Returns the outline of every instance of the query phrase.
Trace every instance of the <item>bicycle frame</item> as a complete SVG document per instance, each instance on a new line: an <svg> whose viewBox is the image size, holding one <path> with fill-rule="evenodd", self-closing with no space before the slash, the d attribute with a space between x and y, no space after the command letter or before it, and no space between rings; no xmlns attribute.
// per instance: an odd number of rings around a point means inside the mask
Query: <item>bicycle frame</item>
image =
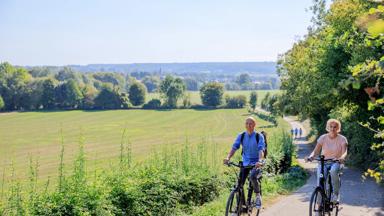
<svg viewBox="0 0 384 216"><path fill-rule="evenodd" d="M318 158L320 159L313 159L320 162L320 169L319 184L315 189L314 191L319 190L321 191L321 193L323 200L324 203L323 204L324 212L330 212L332 211L334 207L338 208L338 203L335 204L331 202L331 192L328 196L326 189L326 184L328 183L331 189L333 190L331 182L326 182L327 178L325 177L331 174L328 173L326 176L325 169L325 163L328 162L339 162L338 160L330 159L324 159L324 156L322 155ZM328 180L332 181L331 180L331 179ZM309 204L312 205L312 203ZM339 209L335 210L338 211L338 210Z"/></svg>
<svg viewBox="0 0 384 216"><path fill-rule="evenodd" d="M232 162L230 162L226 165L230 166L234 166L240 168L240 170L241 175L240 175L235 172L237 180L237 182L234 186L231 191L231 194L234 193L238 192L239 196L238 204L237 208L237 212L248 212L248 214L251 215L249 212L253 210L250 208L252 203L251 203L253 191L253 186L250 180L248 179L249 182L248 191L247 197L245 197L244 184L242 186L241 182L242 178L249 178L249 176L240 176L244 174L243 169L250 169L255 167L253 166L243 166L242 162L241 161L237 164ZM260 214L259 213L259 210L258 208L256 215Z"/></svg>

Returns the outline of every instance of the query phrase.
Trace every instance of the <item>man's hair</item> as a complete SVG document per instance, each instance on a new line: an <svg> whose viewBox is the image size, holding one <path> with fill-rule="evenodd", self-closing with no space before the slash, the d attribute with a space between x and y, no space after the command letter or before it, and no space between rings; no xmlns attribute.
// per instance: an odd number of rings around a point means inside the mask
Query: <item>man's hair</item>
<svg viewBox="0 0 384 216"><path fill-rule="evenodd" d="M246 121L250 120L254 122L254 124L256 124L256 120L251 116L250 116L246 118Z"/></svg>
<svg viewBox="0 0 384 216"><path fill-rule="evenodd" d="M336 123L338 125L338 129L337 132L340 132L341 130L341 124L339 120L335 119L329 119L327 122L326 127L326 131L328 131L329 133L330 129L330 124L332 123Z"/></svg>

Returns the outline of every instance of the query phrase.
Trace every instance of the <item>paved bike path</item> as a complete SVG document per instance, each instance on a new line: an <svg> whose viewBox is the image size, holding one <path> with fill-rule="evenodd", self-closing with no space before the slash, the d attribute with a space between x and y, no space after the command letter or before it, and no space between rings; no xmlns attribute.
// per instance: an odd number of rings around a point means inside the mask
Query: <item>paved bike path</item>
<svg viewBox="0 0 384 216"><path fill-rule="evenodd" d="M343 172L342 180L340 205L341 209L338 214L341 216L384 216L384 188L377 185L372 179L362 180L360 171L352 169L346 167ZM290 195L282 198L270 206L264 206L264 207L260 215L267 216L294 216L309 215L309 199L316 183L315 173L316 163L305 163L303 158L311 152L313 148L306 138L307 132L299 122L287 117L284 119L289 122L293 128L303 128L303 133L302 138L295 139L294 143L298 146L298 161L304 168L310 170L311 175L306 184Z"/></svg>

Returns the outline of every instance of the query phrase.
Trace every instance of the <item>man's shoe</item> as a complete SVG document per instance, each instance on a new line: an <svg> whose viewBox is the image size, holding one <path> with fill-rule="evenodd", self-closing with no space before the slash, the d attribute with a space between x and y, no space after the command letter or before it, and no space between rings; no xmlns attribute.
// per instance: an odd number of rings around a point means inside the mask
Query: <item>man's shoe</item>
<svg viewBox="0 0 384 216"><path fill-rule="evenodd" d="M262 205L262 201L261 196L256 196L256 198L255 205L256 209L260 209Z"/></svg>

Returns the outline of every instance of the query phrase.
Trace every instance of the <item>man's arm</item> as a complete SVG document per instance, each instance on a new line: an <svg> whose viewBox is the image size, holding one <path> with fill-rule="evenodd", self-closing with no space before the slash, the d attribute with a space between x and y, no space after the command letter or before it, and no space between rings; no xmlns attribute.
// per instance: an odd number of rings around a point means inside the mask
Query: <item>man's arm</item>
<svg viewBox="0 0 384 216"><path fill-rule="evenodd" d="M227 164L230 160L231 158L237 150L238 149L240 148L241 137L241 133L240 135L238 135L232 147L232 148L225 159L223 161L224 164Z"/></svg>
<svg viewBox="0 0 384 216"><path fill-rule="evenodd" d="M260 164L260 160L263 160L264 158L265 143L264 136L260 135L262 136L260 136L261 138L258 144L259 160L256 164L256 166L257 168L263 165L262 164L261 162Z"/></svg>
<svg viewBox="0 0 384 216"><path fill-rule="evenodd" d="M231 149L227 156L223 161L224 164L227 164L230 160L232 156L233 156L236 151L237 150Z"/></svg>

